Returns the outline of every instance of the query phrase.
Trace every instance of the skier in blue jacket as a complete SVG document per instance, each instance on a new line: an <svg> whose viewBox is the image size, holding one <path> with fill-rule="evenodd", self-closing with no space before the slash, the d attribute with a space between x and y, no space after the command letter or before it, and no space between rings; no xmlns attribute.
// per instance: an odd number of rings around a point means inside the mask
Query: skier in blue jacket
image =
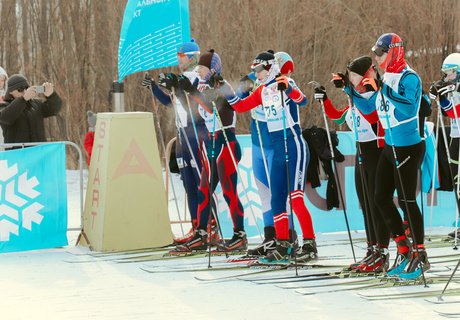
<svg viewBox="0 0 460 320"><path fill-rule="evenodd" d="M385 132L385 146L379 161L376 175L375 202L381 214L397 245L397 256L392 267L388 270L388 275L398 275L403 278L418 278L422 272L430 268L424 244L424 228L422 215L416 201L416 190L418 173L425 151L425 144L420 137L418 116L422 94L422 86L420 78L416 72L408 66L405 60L403 41L397 34L388 33L380 36L372 49L378 64L385 72L382 80L376 80L372 78L365 79L362 83L372 85L377 92L368 99L363 98L359 93L354 90L350 93L349 88L345 89L353 96L355 104L362 113L368 114L376 110ZM393 201L393 195L397 189L399 206L409 218L413 235L413 246L405 234L402 219ZM396 160L393 152L396 152Z"/></svg>

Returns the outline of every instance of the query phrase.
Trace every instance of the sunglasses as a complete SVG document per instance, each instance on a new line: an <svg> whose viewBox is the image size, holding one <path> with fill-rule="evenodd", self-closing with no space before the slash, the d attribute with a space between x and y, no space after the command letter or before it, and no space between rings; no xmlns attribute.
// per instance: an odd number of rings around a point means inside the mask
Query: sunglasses
<svg viewBox="0 0 460 320"><path fill-rule="evenodd" d="M384 48L375 46L371 49L374 53L375 55L379 57L383 56L383 54L388 53L391 48L400 47L401 47L403 46L403 42L396 42L398 43L391 44L387 47L389 48Z"/></svg>
<svg viewBox="0 0 460 320"><path fill-rule="evenodd" d="M251 68L255 73L262 72L262 71L267 69L265 69L265 65L263 64L257 64L259 65L253 66Z"/></svg>
<svg viewBox="0 0 460 320"><path fill-rule="evenodd" d="M455 73L456 71L457 73L457 68L455 67L451 67L449 68L445 68L441 69L442 73L447 76L449 76Z"/></svg>

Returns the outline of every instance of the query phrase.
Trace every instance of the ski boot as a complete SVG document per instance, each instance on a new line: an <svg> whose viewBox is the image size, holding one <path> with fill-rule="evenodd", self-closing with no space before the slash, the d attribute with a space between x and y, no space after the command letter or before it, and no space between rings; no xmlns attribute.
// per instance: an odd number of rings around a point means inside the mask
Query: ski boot
<svg viewBox="0 0 460 320"><path fill-rule="evenodd" d="M195 251L206 250L208 246L208 234L205 229L197 228L194 235L189 241L181 245L178 245L175 250L177 252L190 252Z"/></svg>
<svg viewBox="0 0 460 320"><path fill-rule="evenodd" d="M374 258L374 248L372 245L367 247L366 255L359 261L353 263L349 265L349 267L344 269L344 271L351 271L356 269L362 265L367 263Z"/></svg>
<svg viewBox="0 0 460 320"><path fill-rule="evenodd" d="M414 247L410 261L406 270L399 274L399 277L403 279L415 279L419 278L422 274L422 272L425 272L430 269L430 265L425 248L423 246L418 248L418 252Z"/></svg>
<svg viewBox="0 0 460 320"><path fill-rule="evenodd" d="M397 276L404 271L410 259L411 253L411 249L410 251L411 246L410 242L405 235L397 237L394 239L397 245L397 255L393 265L389 271L388 269L387 276Z"/></svg>
<svg viewBox="0 0 460 320"><path fill-rule="evenodd" d="M217 246L217 251L225 252L238 251L246 251L247 249L247 243L248 245L247 237L245 231L239 230L241 231L234 231L234 234L232 238L228 240L225 240L224 243Z"/></svg>
<svg viewBox="0 0 460 320"><path fill-rule="evenodd" d="M269 253L268 253L266 257L262 257L258 259L258 262L262 264L288 264L290 261L291 256L293 253L293 244L286 240L280 240L282 241L277 241L276 249Z"/></svg>
<svg viewBox="0 0 460 320"><path fill-rule="evenodd" d="M296 253L300 252L301 248L299 245L298 235L296 231L291 229L289 229L289 241L292 245L291 259L292 258L293 258Z"/></svg>
<svg viewBox="0 0 460 320"><path fill-rule="evenodd" d="M262 243L254 248L247 251L247 256L264 256L268 254L270 252L276 249L276 241L275 236L276 238L275 228L270 226L264 228L264 236L265 238Z"/></svg>
<svg viewBox="0 0 460 320"><path fill-rule="evenodd" d="M302 263L307 263L312 261L316 261L318 258L318 254L315 239L304 239L303 241L303 245L297 254L296 261Z"/></svg>
<svg viewBox="0 0 460 320"><path fill-rule="evenodd" d="M177 246L177 245L181 245L187 242L192 239L195 234L195 233L197 222L196 220L193 220L191 229L185 234L181 237L178 237L174 238L173 244Z"/></svg>
<svg viewBox="0 0 460 320"><path fill-rule="evenodd" d="M377 273L387 272L389 265L389 252L387 248L376 247L373 253L373 257L366 262L359 266L356 270L361 273L368 273L372 272Z"/></svg>

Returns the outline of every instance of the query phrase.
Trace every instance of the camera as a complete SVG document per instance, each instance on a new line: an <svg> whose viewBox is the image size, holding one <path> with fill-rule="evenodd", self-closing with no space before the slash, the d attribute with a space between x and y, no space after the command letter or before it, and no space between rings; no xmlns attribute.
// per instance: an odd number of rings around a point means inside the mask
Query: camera
<svg viewBox="0 0 460 320"><path fill-rule="evenodd" d="M35 90L37 94L44 93L45 91L45 90L44 86L36 86Z"/></svg>

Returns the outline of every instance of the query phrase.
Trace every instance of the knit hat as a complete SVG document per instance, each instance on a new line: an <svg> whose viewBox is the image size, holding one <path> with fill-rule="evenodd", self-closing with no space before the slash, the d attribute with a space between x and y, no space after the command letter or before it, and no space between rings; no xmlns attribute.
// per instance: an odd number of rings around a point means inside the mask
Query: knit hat
<svg viewBox="0 0 460 320"><path fill-rule="evenodd" d="M179 48L177 53L184 54L185 54L190 58L194 55L199 55L200 53L200 49L198 45L195 41L196 40L192 38L189 42L184 42Z"/></svg>
<svg viewBox="0 0 460 320"><path fill-rule="evenodd" d="M364 76L368 70L372 67L372 58L369 56L362 56L353 60L349 63L347 67L349 71L353 72L360 75L360 76Z"/></svg>
<svg viewBox="0 0 460 320"><path fill-rule="evenodd" d="M263 52L259 53L253 61L251 68L254 69L259 65L263 65L265 70L269 70L276 60L275 58L274 51L272 50L268 50Z"/></svg>
<svg viewBox="0 0 460 320"><path fill-rule="evenodd" d="M7 90L5 94L5 100L12 100L10 93L15 90L23 88L28 88L29 86L28 80L23 76L19 74L15 74L10 77L7 82Z"/></svg>
<svg viewBox="0 0 460 320"><path fill-rule="evenodd" d="M29 86L28 80L23 76L19 74L15 74L10 77L7 82L8 89L7 90L7 94L8 94L15 90L22 88L28 88Z"/></svg>
<svg viewBox="0 0 460 320"><path fill-rule="evenodd" d="M209 51L201 55L198 64L204 66L208 68L212 71L213 69L216 73L220 74L222 69L222 65L221 60L219 56L214 50L215 49L210 49Z"/></svg>

